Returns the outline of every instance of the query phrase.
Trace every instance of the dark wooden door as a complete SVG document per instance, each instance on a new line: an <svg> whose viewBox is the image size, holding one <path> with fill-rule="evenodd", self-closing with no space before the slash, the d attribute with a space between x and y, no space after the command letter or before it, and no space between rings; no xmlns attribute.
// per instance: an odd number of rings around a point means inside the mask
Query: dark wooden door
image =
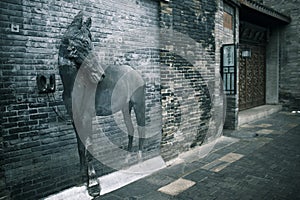
<svg viewBox="0 0 300 200"><path fill-rule="evenodd" d="M265 63L265 48L264 46L245 44L240 44L239 67L239 110L243 110L266 104L265 103ZM246 49L251 50L251 57L243 57L242 52Z"/></svg>

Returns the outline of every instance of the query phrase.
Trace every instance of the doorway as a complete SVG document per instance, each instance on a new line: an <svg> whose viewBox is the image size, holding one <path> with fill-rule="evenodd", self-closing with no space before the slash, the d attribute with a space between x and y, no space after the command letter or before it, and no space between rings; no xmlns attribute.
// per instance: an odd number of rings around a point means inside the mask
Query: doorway
<svg viewBox="0 0 300 200"><path fill-rule="evenodd" d="M263 46L256 44L244 43L240 43L239 67L239 110L243 110L259 106L265 104L266 76L266 50L265 46Z"/></svg>

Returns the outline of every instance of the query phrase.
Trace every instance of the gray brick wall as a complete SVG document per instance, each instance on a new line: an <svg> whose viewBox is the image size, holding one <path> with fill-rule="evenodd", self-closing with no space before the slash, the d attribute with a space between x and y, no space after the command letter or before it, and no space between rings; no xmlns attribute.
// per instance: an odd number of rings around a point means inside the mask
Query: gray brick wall
<svg viewBox="0 0 300 200"><path fill-rule="evenodd" d="M263 0L264 4L274 9L291 17L291 23L286 26L280 30L280 55L279 66L280 70L279 89L279 100L283 105L284 109L292 111L293 110L300 110L300 92L299 88L300 80L299 78L300 74L299 66L300 60L299 52L300 46L300 41L298 33L300 29L299 20L300 22L299 11L300 2L296 0L291 1L287 1L284 3L279 3L274 0Z"/></svg>
<svg viewBox="0 0 300 200"><path fill-rule="evenodd" d="M201 144L209 140L216 133L209 134L209 129L214 106L215 73L219 71L219 65L216 61L216 45L215 33L217 6L217 1L174 1L166 3L161 3L161 27L163 31L163 38L161 44L161 71L163 123L162 129L163 133L162 144L162 155L166 160L176 157L179 153Z"/></svg>
<svg viewBox="0 0 300 200"><path fill-rule="evenodd" d="M161 132L160 79L159 70L158 2L150 0L128 1L74 1L38 0L34 1L26 0L0 1L1 35L0 59L1 67L1 139L1 167L0 171L1 175L0 189L3 197L7 196L12 199L36 199L79 183L79 163L76 139L70 120L62 101L62 85L58 74L57 63L58 49L61 37L75 15L81 10L87 15L92 17L92 34L95 47L103 64L129 64L142 74L146 82L147 98L147 123L154 127L156 131ZM36 85L36 78L38 74L47 75L56 74L57 91L53 94L39 94ZM160 137L147 139L146 146L150 157L159 149ZM113 126L108 124L106 130L110 131L111 139L123 142L126 134L112 133ZM98 176L110 172L110 168L97 163Z"/></svg>
<svg viewBox="0 0 300 200"><path fill-rule="evenodd" d="M222 45L227 44L237 44L238 39L239 35L239 15L237 7L235 5L224 2L225 3L221 2L219 4L219 9L217 23L217 32L218 30L217 39L217 45L218 51L216 56L219 60L221 57L220 53ZM225 99L225 103L222 104L226 107L226 115L224 124L224 128L230 129L234 129L237 128L238 112L238 87L237 89L237 93L235 94L227 94ZM224 27L224 11L232 16L232 29L230 29L226 27ZM237 60L237 68L236 66L237 74L237 80L236 84L238 85L238 58ZM218 62L221 63L221 60ZM237 51L239 50L237 47Z"/></svg>
<svg viewBox="0 0 300 200"><path fill-rule="evenodd" d="M146 83L146 91L147 115L146 124L151 136L146 141L146 158L152 157L160 153L167 161L176 157L179 153L216 138L215 131L218 123L212 122L217 112L216 106L223 106L218 100L220 93L217 87L220 83L215 78L219 71L220 55L219 50L221 43L217 41L223 36L223 30L216 31L219 24L220 1L186 1L126 0L99 1L91 0L76 1L64 0L59 1L53 0L5 0L0 2L1 34L0 49L1 77L1 138L1 164L0 173L5 178L0 181L1 196L13 199L37 199L79 183L79 161L77 153L76 137L62 101L62 86L57 67L58 49L61 37L75 15L81 10L87 15L92 17L92 31L94 46L103 65L130 65L141 73ZM114 117L98 117L94 120L112 143L121 148L125 148L127 144L127 136L122 125L116 124L115 120L121 118L118 112ZM39 74L45 75L56 74L57 91L53 94L38 94L35 77ZM99 176L114 171L107 163L113 162L115 157L102 163L95 161L96 168ZM95 134L96 154L101 157L104 153L109 153L101 137Z"/></svg>

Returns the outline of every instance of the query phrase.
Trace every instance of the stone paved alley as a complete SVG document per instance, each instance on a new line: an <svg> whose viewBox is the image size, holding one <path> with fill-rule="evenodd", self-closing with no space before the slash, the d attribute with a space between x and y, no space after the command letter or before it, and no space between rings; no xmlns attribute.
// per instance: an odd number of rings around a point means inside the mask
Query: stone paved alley
<svg viewBox="0 0 300 200"><path fill-rule="evenodd" d="M206 157L199 159L196 152L184 158L184 162L174 165L169 166L149 176L96 199L107 200L113 200L117 199L130 200L140 199L147 200L167 200L172 199L177 200L236 199L240 200L245 199L276 199L285 200L300 199L300 115L282 112L271 115L270 117L242 126L238 131L224 131L224 136L217 143L214 148Z"/></svg>

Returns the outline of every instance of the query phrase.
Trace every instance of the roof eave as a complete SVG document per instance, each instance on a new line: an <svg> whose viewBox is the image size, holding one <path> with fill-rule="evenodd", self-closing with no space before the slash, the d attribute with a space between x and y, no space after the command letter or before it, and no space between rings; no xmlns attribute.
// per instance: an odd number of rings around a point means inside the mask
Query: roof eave
<svg viewBox="0 0 300 200"><path fill-rule="evenodd" d="M291 18L290 17L283 14L275 10L264 5L258 3L252 0L239 0L239 2L240 4L257 11L281 21L282 22L286 24L289 24L291 22Z"/></svg>

